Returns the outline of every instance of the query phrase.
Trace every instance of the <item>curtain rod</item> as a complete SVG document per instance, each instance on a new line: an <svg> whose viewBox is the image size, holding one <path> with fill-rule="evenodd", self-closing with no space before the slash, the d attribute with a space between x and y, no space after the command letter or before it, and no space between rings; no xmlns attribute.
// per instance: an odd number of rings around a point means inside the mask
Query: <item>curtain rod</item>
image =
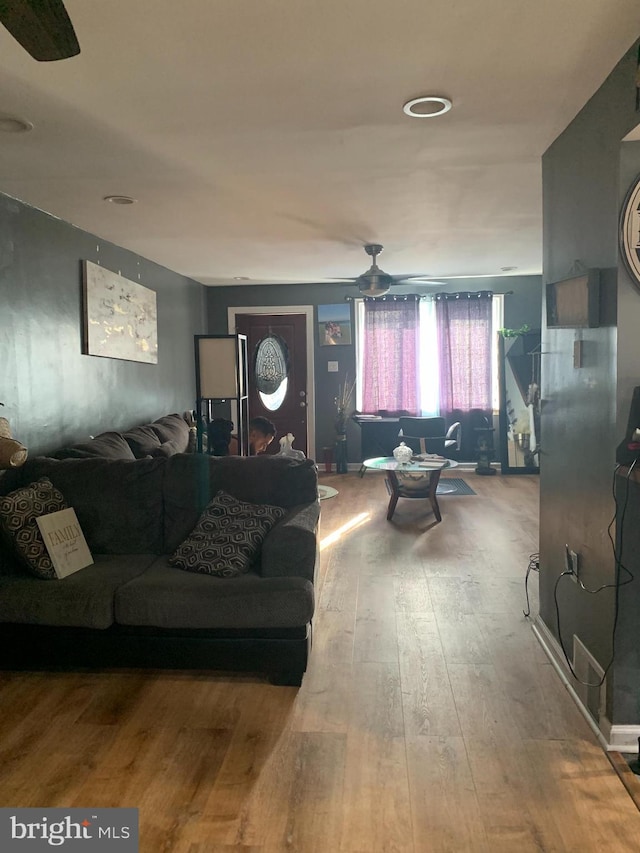
<svg viewBox="0 0 640 853"><path fill-rule="evenodd" d="M436 297L440 293L433 292L435 293L416 294L418 293L406 294L399 294L396 296L390 296L394 300L399 301L410 297L418 299L427 299ZM352 302L364 298L365 295L357 296L348 295L343 298L348 302ZM513 289L508 291L490 291L494 295L514 295ZM453 295L453 294L445 292L440 292L444 295ZM386 295L380 298L386 298ZM462 292L467 293L467 291L463 291ZM471 291L472 294L476 292Z"/></svg>

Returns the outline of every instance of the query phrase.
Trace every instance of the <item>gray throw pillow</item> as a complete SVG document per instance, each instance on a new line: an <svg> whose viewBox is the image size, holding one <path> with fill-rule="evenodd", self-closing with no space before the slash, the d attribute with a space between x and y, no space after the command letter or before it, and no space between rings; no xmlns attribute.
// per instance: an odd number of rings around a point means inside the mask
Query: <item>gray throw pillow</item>
<svg viewBox="0 0 640 853"><path fill-rule="evenodd" d="M162 443L169 441L173 441L181 452L185 450L188 444L189 438L189 426L181 415L177 414L171 414L158 419L148 426L156 433Z"/></svg>
<svg viewBox="0 0 640 853"><path fill-rule="evenodd" d="M153 455L153 451L160 447L161 441L156 432L152 429L150 425L142 425L131 430L123 434L123 437L131 449L136 459Z"/></svg>
<svg viewBox="0 0 640 853"><path fill-rule="evenodd" d="M48 478L41 478L36 482L16 490L0 498L0 528L4 536L9 542L18 559L36 576L43 579L52 579L57 577L36 520L40 516L52 513L67 508L67 504L62 494Z"/></svg>
<svg viewBox="0 0 640 853"><path fill-rule="evenodd" d="M247 572L260 550L264 538L274 525L286 514L286 510L276 506L245 503L220 490L205 509L192 532L169 558L169 564L183 570L214 575L221 577L233 577Z"/></svg>
<svg viewBox="0 0 640 853"><path fill-rule="evenodd" d="M122 434L113 431L103 433L98 435L90 441L59 450L55 454L55 458L59 459L74 458L91 458L96 457L114 459L135 459L133 452Z"/></svg>

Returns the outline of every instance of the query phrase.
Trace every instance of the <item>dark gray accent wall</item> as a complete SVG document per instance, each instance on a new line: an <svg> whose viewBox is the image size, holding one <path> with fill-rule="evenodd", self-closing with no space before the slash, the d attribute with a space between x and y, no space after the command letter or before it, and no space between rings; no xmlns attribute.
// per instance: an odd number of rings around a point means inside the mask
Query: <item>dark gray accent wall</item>
<svg viewBox="0 0 640 853"><path fill-rule="evenodd" d="M615 581L615 564L607 531L615 507L611 496L616 447L624 432L631 384L640 384L640 361L637 344L640 296L632 294L621 267L618 249L618 222L621 199L621 138L640 121L640 113L635 111L637 44L623 58L602 86L543 156L543 278L545 283L568 277L576 261L603 270L602 326L594 329L543 329L542 358L542 427L540 549L540 616L558 639L554 587L564 564L564 543L580 554L582 579L591 589ZM614 600L612 589L590 596L566 577L558 585L561 634L570 657L575 633L604 667L610 661ZM608 718L618 721L614 687L615 667L609 681ZM583 341L583 367L573 367L574 341ZM618 636L621 640L631 625L620 625ZM626 722L639 722L637 710ZM635 170L630 159L624 170Z"/></svg>
<svg viewBox="0 0 640 853"><path fill-rule="evenodd" d="M344 302L346 295L358 295L356 286L321 283L323 284L220 287L207 288L208 332L212 334L224 334L228 331L227 308L231 306L288 306L337 304ZM322 448L335 443L334 421L334 398L345 372L354 377L356 359L355 342L349 346L319 346L316 309L314 328L315 387L316 403L316 459L322 460ZM532 328L538 328L541 320L541 276L512 276L507 277L464 279L450 282L444 287L438 288L439 292L491 290L498 292L513 291L505 300L505 327L518 328L527 323ZM350 422L348 426L348 460L355 463L361 459L359 427ZM391 293L396 294L425 291L415 285L394 287ZM338 360L340 373L328 373L327 362Z"/></svg>
<svg viewBox="0 0 640 853"><path fill-rule="evenodd" d="M201 285L45 213L0 194L0 399L5 405L0 414L9 418L13 434L29 447L30 455L44 453L110 429L122 430L171 412L195 408L195 380L193 335L204 332L204 289ZM82 355L82 307L81 260L86 258L157 292L158 324L158 365L154 365Z"/></svg>
<svg viewBox="0 0 640 853"><path fill-rule="evenodd" d="M640 486L636 480L628 483L618 477L620 511L617 525L622 547L619 553L620 561L632 571L636 580L620 588L618 627L616 633L616 656L609 691L611 721L615 724L640 724L640 643L638 639L640 631L640 523ZM617 427L617 441L621 441L625 435L633 389L640 384L640 345L638 334L640 327L640 285L634 285L624 264L620 264L618 274ZM619 199L623 202L628 190L640 173L640 142L626 142L621 145ZM628 580L627 575L621 571L621 580Z"/></svg>
<svg viewBox="0 0 640 853"><path fill-rule="evenodd" d="M622 438L629 413L629 407L634 387L640 385L640 349L638 339L638 329L640 329L640 283L634 285L624 263L620 263L618 270L618 290L617 294L618 314L617 377L617 416L619 440ZM628 191L640 173L640 142L624 142L621 147L620 160L620 177L618 190L619 208L621 209ZM635 114L640 124L640 112Z"/></svg>

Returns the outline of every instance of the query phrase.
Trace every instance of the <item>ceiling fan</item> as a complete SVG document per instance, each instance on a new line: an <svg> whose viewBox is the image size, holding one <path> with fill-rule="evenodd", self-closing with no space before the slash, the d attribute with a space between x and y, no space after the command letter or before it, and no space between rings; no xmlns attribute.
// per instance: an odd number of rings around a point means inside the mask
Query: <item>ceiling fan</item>
<svg viewBox="0 0 640 853"><path fill-rule="evenodd" d="M383 246L379 244L365 244L364 251L373 259L371 267L365 272L354 278L341 280L356 283L361 294L373 297L380 297L388 293L391 286L406 283L418 283L422 282L435 285L444 283L430 280L424 275L390 275L379 268L376 261L377 257L383 250Z"/></svg>
<svg viewBox="0 0 640 853"><path fill-rule="evenodd" d="M73 57L81 52L72 23L61 0L0 0L0 22L32 57L39 61L55 61Z"/></svg>

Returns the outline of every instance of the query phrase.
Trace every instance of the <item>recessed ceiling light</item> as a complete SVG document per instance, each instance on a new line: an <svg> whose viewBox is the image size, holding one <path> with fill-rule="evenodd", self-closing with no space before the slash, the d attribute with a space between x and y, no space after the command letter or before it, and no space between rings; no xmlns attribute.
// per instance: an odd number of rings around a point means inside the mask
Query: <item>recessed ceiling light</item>
<svg viewBox="0 0 640 853"><path fill-rule="evenodd" d="M110 195L104 197L103 200L113 204L124 205L130 205L136 203L137 199L128 196L120 195Z"/></svg>
<svg viewBox="0 0 640 853"><path fill-rule="evenodd" d="M412 117L419 117L419 118L440 116L449 111L452 107L452 101L446 98L437 96L422 96L406 102L403 106L404 113Z"/></svg>
<svg viewBox="0 0 640 853"><path fill-rule="evenodd" d="M501 271L506 272L512 271L517 269L519 267L515 266L503 266L502 268L501 266Z"/></svg>
<svg viewBox="0 0 640 853"><path fill-rule="evenodd" d="M248 277L244 276L235 276L234 275L233 280L240 281L248 281L252 280Z"/></svg>
<svg viewBox="0 0 640 853"><path fill-rule="evenodd" d="M34 126L32 123L24 119L18 117L6 115L0 115L0 132L13 133L23 133L31 131Z"/></svg>

